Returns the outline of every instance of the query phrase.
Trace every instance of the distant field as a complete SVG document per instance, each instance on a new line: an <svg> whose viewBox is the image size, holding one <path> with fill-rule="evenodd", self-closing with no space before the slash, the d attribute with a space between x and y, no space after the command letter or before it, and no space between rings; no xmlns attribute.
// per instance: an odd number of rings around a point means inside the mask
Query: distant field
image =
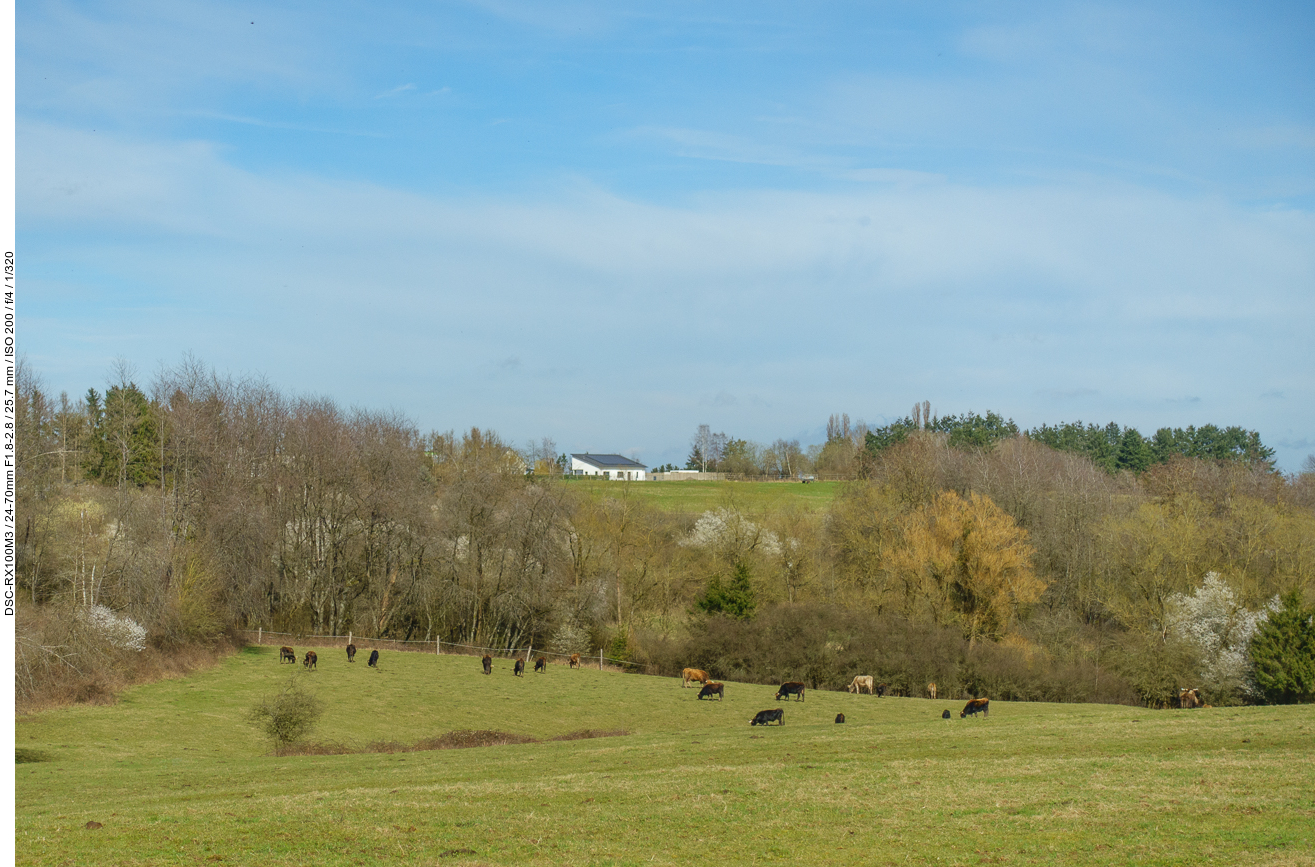
<svg viewBox="0 0 1315 867"><path fill-rule="evenodd" d="M677 481L614 482L574 480L562 483L574 490L588 490L593 496L618 498L624 495L641 498L662 510L696 515L734 502L740 508L753 512L793 505L811 510L826 511L846 482L814 482L807 484L795 482ZM628 486L628 492L623 494L623 488Z"/></svg>
<svg viewBox="0 0 1315 867"><path fill-rule="evenodd" d="M244 716L251 704L294 674L269 647L251 648L205 674L133 689L114 707L77 707L17 721L17 845L20 864L465 865L914 864L1315 864L1315 793L1311 760L1315 707L1155 711L1113 706L993 703L990 719L958 719L959 702L809 692L805 702L775 703L771 687L728 683L725 702L700 702L676 680L552 666L547 674L514 678L505 659L485 678L472 657L385 653L377 671L324 647L319 672L299 673L330 706L316 738L354 744L380 740L411 741L456 729L496 729L543 738L586 728L629 730L629 736L433 752L275 758ZM785 706L784 727L750 728L754 711Z"/></svg>

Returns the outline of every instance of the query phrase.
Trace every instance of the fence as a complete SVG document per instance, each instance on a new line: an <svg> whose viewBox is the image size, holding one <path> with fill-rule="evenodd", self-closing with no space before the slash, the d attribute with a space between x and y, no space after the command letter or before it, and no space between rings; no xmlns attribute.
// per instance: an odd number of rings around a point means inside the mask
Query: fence
<svg viewBox="0 0 1315 867"><path fill-rule="evenodd" d="M356 637L350 631L346 636L334 635L289 633L269 631L259 628L255 630L242 630L247 636L254 636L258 645L264 645L266 640L277 638L273 643L284 644L283 639L291 639L293 644L319 647L352 644L368 649L389 649L413 653L426 653L475 656L494 655L506 658L515 658L523 654L528 664L534 654L545 657L568 661L572 655L539 650L535 651L532 645L524 648L492 648L444 641L440 639L421 641ZM612 667L624 670L628 666L636 668L643 667L638 663L604 657L601 648L597 656L580 655L580 664L597 662L599 669L603 671L605 663L611 663Z"/></svg>

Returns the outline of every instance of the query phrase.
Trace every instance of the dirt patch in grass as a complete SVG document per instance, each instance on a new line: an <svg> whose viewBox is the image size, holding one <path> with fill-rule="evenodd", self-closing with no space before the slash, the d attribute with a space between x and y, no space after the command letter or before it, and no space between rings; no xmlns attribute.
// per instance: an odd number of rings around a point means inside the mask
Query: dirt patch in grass
<svg viewBox="0 0 1315 867"><path fill-rule="evenodd" d="M282 756L313 755L335 755L377 753L387 754L521 744L542 743L540 739L524 735L491 730L454 730L442 735L424 739L410 745L392 741L376 741L359 748L354 748L342 743L297 743L279 750L275 755ZM606 730L584 729L551 738L548 741L570 741L594 738L624 736L630 733L623 730Z"/></svg>

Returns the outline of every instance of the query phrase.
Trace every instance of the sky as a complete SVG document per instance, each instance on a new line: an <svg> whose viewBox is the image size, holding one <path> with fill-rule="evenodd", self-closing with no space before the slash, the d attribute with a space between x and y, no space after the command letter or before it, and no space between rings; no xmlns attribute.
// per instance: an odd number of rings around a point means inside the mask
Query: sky
<svg viewBox="0 0 1315 867"><path fill-rule="evenodd" d="M16 135L19 351L52 394L103 390L125 362L141 385L190 356L226 375L263 377L286 395L328 396L344 407L403 412L423 431L490 428L517 445L549 436L561 452L620 452L650 465L683 462L700 423L744 440L821 442L830 413L882 426L927 399L937 414L995 411L1026 427L1077 421L1155 429L1210 424L1257 430L1285 472L1296 472L1315 446L1315 8L1306 3L534 2L18 2Z"/></svg>

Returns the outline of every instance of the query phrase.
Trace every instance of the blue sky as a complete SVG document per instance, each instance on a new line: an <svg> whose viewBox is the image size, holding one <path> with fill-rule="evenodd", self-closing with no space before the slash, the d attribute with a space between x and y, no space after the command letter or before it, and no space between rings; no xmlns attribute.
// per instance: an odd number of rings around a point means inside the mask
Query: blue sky
<svg viewBox="0 0 1315 867"><path fill-rule="evenodd" d="M1257 429L1291 472L1315 449L1315 13L1302 3L536 3L115 3L17 4L17 203L22 353L54 393L104 387L116 357L135 365L141 382L190 353L223 373L262 375L287 394L329 395L344 406L402 410L423 430L489 427L515 443L551 436L562 451L622 451L650 464L682 461L699 423L744 439L819 441L830 412L882 425L926 398L939 413L995 410L1027 426L1077 420L1154 428L1211 423Z"/></svg>

